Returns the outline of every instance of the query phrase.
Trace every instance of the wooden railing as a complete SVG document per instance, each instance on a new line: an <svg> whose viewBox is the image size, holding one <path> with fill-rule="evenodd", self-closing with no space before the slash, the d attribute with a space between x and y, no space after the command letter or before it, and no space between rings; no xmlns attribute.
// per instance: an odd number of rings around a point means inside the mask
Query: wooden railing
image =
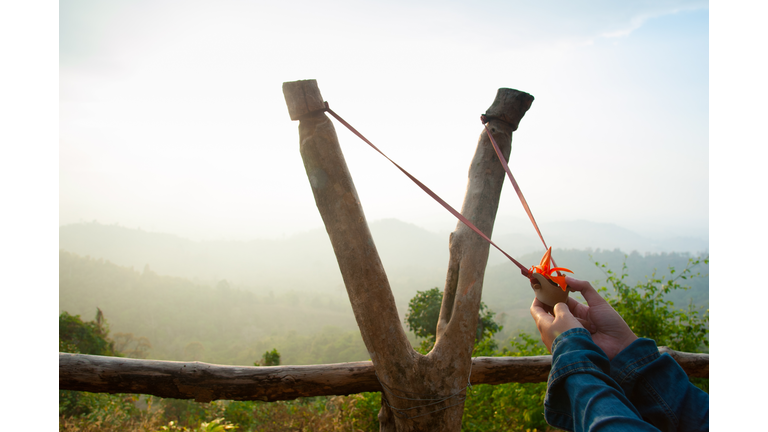
<svg viewBox="0 0 768 432"><path fill-rule="evenodd" d="M192 399L201 402L216 400L256 400L267 401L290 400L301 397L341 395L382 391L371 361L318 365L257 367L217 365L198 362L184 362L149 360L64 353L59 353L59 389L103 393L129 393L153 395L165 398ZM512 382L529 383L546 381L551 367L551 356L532 356L528 357L477 357L473 359L470 378L472 384L500 384ZM659 351L671 355L690 377L709 377L709 355L679 352L660 346Z"/></svg>

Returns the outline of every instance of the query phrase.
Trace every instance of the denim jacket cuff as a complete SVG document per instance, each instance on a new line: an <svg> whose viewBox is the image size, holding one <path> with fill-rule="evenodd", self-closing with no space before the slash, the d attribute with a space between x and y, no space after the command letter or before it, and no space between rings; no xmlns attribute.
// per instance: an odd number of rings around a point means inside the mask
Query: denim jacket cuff
<svg viewBox="0 0 768 432"><path fill-rule="evenodd" d="M637 371L648 364L658 359L660 356L657 345L652 339L642 338L638 338L613 358L610 362L610 374L613 379L623 387L629 385L631 386Z"/></svg>
<svg viewBox="0 0 768 432"><path fill-rule="evenodd" d="M610 369L610 363L606 355L593 341L590 333L585 328L574 328L563 333L554 340L552 346L552 366L547 385L547 393L545 399L545 419L551 426L570 431L575 430L574 405L564 387L569 376L579 381L586 376L594 377L620 392L619 386L609 377Z"/></svg>
<svg viewBox="0 0 768 432"><path fill-rule="evenodd" d="M573 373L585 372L585 369L590 369L595 372L608 374L610 370L610 364L606 354L592 341L591 334L585 328L573 328L562 333L553 341L552 348L553 357L548 386Z"/></svg>

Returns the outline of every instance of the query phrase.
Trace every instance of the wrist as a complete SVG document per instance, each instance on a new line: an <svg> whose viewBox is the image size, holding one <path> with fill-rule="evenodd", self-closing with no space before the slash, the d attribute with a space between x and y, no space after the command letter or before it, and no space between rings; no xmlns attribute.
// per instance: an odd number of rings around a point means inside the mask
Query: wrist
<svg viewBox="0 0 768 432"><path fill-rule="evenodd" d="M550 351L553 355L558 345L559 345L569 338L578 337L587 337L592 342L592 337L588 330L587 330L582 327L577 327L569 329L555 337L552 342L550 347Z"/></svg>
<svg viewBox="0 0 768 432"><path fill-rule="evenodd" d="M633 333L631 333L625 337L618 346L615 352L611 355L609 355L609 359L612 360L639 338Z"/></svg>
<svg viewBox="0 0 768 432"><path fill-rule="evenodd" d="M621 349L623 350L625 348L631 344L639 338L633 333L632 333L626 337L623 345Z"/></svg>
<svg viewBox="0 0 768 432"><path fill-rule="evenodd" d="M611 376L620 384L631 378L637 369L642 366L657 359L660 355L658 349L654 340L645 338L636 338L634 342L627 347L610 360L611 368Z"/></svg>

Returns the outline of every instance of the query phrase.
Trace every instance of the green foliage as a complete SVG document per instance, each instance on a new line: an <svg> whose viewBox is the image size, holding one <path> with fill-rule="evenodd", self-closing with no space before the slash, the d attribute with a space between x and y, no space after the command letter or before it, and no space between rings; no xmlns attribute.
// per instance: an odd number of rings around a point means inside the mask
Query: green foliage
<svg viewBox="0 0 768 432"><path fill-rule="evenodd" d="M78 347L74 344L70 342L64 341L61 339L59 339L59 352L64 353L76 353L74 354L80 353Z"/></svg>
<svg viewBox="0 0 768 432"><path fill-rule="evenodd" d="M191 428L195 428L201 424L204 420L218 418L224 416L225 409L223 405L220 401L216 401L209 403L199 403L191 400L177 399L161 399L160 403L166 420L175 423L168 426Z"/></svg>
<svg viewBox="0 0 768 432"><path fill-rule="evenodd" d="M633 287L624 281L627 277L626 262L622 266L622 270L618 273L606 268L606 264L594 263L603 270L614 292L610 294L604 285L597 290L604 293L604 297L623 318L637 336L653 339L660 346L667 346L675 350L690 352L706 352L708 348L708 309L699 316L699 311L691 301L685 309L675 307L673 302L667 299L667 295L676 290L688 290L689 286L684 286L679 282L702 277L701 273L693 273L693 269L703 263L708 264L709 258L691 258L681 272L677 272L673 266L669 266L669 275L658 277L655 272L643 282L639 282Z"/></svg>
<svg viewBox="0 0 768 432"><path fill-rule="evenodd" d="M65 311L59 316L59 342L60 352L69 352L85 354L109 356L114 356L118 355L114 347L114 343L108 338L109 332L109 327L105 319L101 310L97 309L95 321L83 322L79 315L72 316Z"/></svg>
<svg viewBox="0 0 768 432"><path fill-rule="evenodd" d="M273 349L264 353L260 362L255 362L253 366L275 366L280 365L280 354L277 349Z"/></svg>
<svg viewBox="0 0 768 432"><path fill-rule="evenodd" d="M198 427L191 429L179 425L172 421L160 428L161 431L198 432L224 432L230 430L237 430L238 426L226 422L226 420L222 418L217 418L209 422L202 422Z"/></svg>
<svg viewBox="0 0 768 432"><path fill-rule="evenodd" d="M426 339L430 341L434 344L436 336L436 328L439 317L443 295L442 291L439 288L435 287L426 291L418 291L416 295L410 300L408 307L408 311L405 317L405 322L417 337Z"/></svg>
<svg viewBox="0 0 768 432"><path fill-rule="evenodd" d="M622 262L626 263L628 277L622 280L631 286L643 281L657 269L662 270L671 265L677 269L682 269L693 255L686 253L674 253L642 254L635 252L627 254L618 250L587 250L557 249L552 252L558 263L573 270L577 278L589 281L605 281L605 277L601 269L595 266L595 261L606 263L607 267L617 271L622 268ZM497 321L504 326L504 330L495 335L496 340L505 340L516 335L522 331L534 334L537 330L533 321L527 312L533 299L531 287L526 278L520 277L519 269L508 263L487 267L483 285L483 301L498 312ZM709 276L689 279L683 283L690 285L691 289L671 291L665 298L679 305L685 306L691 301L699 307L708 308L709 300ZM538 264L541 258L541 252L519 256L520 262L527 266ZM698 269L704 274L709 272L708 265L702 262ZM594 284L596 288L600 285Z"/></svg>
<svg viewBox="0 0 768 432"><path fill-rule="evenodd" d="M137 395L116 394L116 395L97 393L66 391L59 391L59 415L67 417L79 417L88 423L105 425L112 424L119 424L124 422L129 418L138 414L134 404L137 399Z"/></svg>
<svg viewBox="0 0 768 432"><path fill-rule="evenodd" d="M340 419L342 423L349 425L351 431L367 431L374 432L380 430L378 416L381 406L381 392L367 392L354 395L339 399L346 402L343 406L339 407L339 410L342 414Z"/></svg>
<svg viewBox="0 0 768 432"><path fill-rule="evenodd" d="M689 259L683 270L679 272L672 266L668 267L669 275L657 276L655 271L643 282L637 282L633 288L625 281L627 274L627 265L623 262L620 274L606 268L606 264L595 263L607 276L606 280L613 289L614 293L608 293L608 287L600 287L598 291L605 293L605 298L624 319L637 336L655 340L658 346L667 346L672 349L687 352L708 352L708 334L709 312L708 308L700 315L700 310L690 301L685 309L675 307L673 301L668 300L669 294L679 290L689 290L680 281L690 282L691 280L704 277L700 272L693 273L694 269L702 264L709 265L709 257ZM708 379L700 378L691 378L691 382L705 392L709 392Z"/></svg>
<svg viewBox="0 0 768 432"><path fill-rule="evenodd" d="M546 383L509 383L498 385L476 385L468 389L462 424L462 431L517 430L545 430L549 428L543 417L543 402L546 391ZM510 341L510 347L505 347L500 351L496 352L493 356L528 356L545 355L549 353L540 340L525 333L521 333Z"/></svg>
<svg viewBox="0 0 768 432"><path fill-rule="evenodd" d="M436 340L436 330L443 297L443 292L439 288L435 287L426 291L420 291L410 300L405 320L408 327L418 337L424 339L416 350L425 355L432 347ZM495 312L492 311L481 301L475 341L476 352L479 346L481 352L494 351L498 346L492 336L504 328L494 321Z"/></svg>
<svg viewBox="0 0 768 432"><path fill-rule="evenodd" d="M248 431L266 431L303 430L322 431L373 430L364 428L364 423L361 419L368 420L362 395L353 395L349 396L301 398L291 401L266 402L252 401L237 402L233 401L225 403L224 419ZM379 429L377 423L375 431Z"/></svg>
<svg viewBox="0 0 768 432"><path fill-rule="evenodd" d="M60 414L59 421L59 431L75 431L84 432L97 431L101 432L108 431L123 431L130 430L157 431L162 421L160 414L157 410L139 410L135 404L139 398L135 395L112 394L96 394L83 392L82 404L89 406L90 410L87 414L64 416Z"/></svg>
<svg viewBox="0 0 768 432"><path fill-rule="evenodd" d="M97 309L96 317L93 321L83 322L79 315L72 316L65 311L60 314L59 321L59 351L63 352L110 356L120 356L114 348L114 344L109 338L109 327L101 310ZM130 404L126 401L131 397L123 395L118 396L61 390L59 394L59 414L66 416L82 416L90 422L96 422L100 424L123 421Z"/></svg>
<svg viewBox="0 0 768 432"><path fill-rule="evenodd" d="M495 334L501 331L503 327L494 321L495 312L490 310L483 302L480 302L478 325L476 332L476 340L475 338L476 351L478 347L494 350L498 348L498 345L493 338ZM476 352L472 355L481 355ZM484 348L480 346L484 344Z"/></svg>

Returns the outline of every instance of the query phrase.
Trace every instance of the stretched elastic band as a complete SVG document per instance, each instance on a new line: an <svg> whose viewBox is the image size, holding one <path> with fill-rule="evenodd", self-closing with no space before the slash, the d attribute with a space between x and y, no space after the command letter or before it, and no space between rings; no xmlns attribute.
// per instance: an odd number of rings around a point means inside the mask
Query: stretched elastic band
<svg viewBox="0 0 768 432"><path fill-rule="evenodd" d="M529 270L499 247L487 236L481 231L471 222L452 207L425 185L401 167L387 156L353 127L330 109L328 102L324 102L325 106L325 111L329 113L352 132L387 159L409 178L425 192L450 212L468 227L497 249L512 262L520 268L523 276L529 277Z"/></svg>
<svg viewBox="0 0 768 432"><path fill-rule="evenodd" d="M539 237L547 250L549 247L546 243L541 233L533 215L523 195L521 190L513 176L509 167L506 161L502 155L499 147L495 141L487 124L490 119L487 115L481 115L481 120L489 138L499 159L523 206ZM551 258L554 267L558 267L557 266L553 258Z"/></svg>

